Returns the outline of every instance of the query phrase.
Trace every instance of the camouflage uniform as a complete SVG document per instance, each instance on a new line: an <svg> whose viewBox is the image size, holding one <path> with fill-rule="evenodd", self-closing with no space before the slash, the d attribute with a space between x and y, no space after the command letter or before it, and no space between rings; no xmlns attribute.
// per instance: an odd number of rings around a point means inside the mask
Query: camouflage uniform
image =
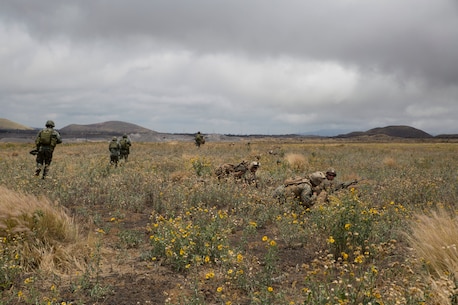
<svg viewBox="0 0 458 305"><path fill-rule="evenodd" d="M325 174L322 172L315 172L303 178L298 178L288 179L280 186L275 189L274 194L274 198L277 198L280 202L285 203L288 198L292 198L299 201L304 207L309 208L313 206L316 202L318 197L322 190L322 184L325 179Z"/></svg>
<svg viewBox="0 0 458 305"><path fill-rule="evenodd" d="M322 185L323 193L322 191L324 201L327 202L329 201L329 195L330 195L339 190L347 188L352 185L358 183L358 181L354 180L346 182L341 182L335 179L337 175L336 170L331 167L327 169L326 174L326 178L323 183Z"/></svg>
<svg viewBox="0 0 458 305"><path fill-rule="evenodd" d="M117 139L117 137L113 137L110 143L109 142L110 160L110 164L115 165L115 167L117 167L119 159L120 153L120 145Z"/></svg>
<svg viewBox="0 0 458 305"><path fill-rule="evenodd" d="M237 180L243 180L248 183L256 183L256 173L260 166L260 163L255 161L249 163L244 160L237 165L227 163L223 164L217 167L215 171L215 175L217 176L218 180L220 180L224 178L233 177Z"/></svg>
<svg viewBox="0 0 458 305"><path fill-rule="evenodd" d="M201 134L199 130L195 136L195 144L198 148L199 147L204 144L205 144L205 139L202 134Z"/></svg>
<svg viewBox="0 0 458 305"><path fill-rule="evenodd" d="M43 169L43 173L42 178L44 179L48 173L50 164L52 163L53 152L56 145L62 143L61 134L56 130L54 130L55 125L52 120L48 120L45 124L46 128L41 130L37 135L35 140L36 148L36 165L35 176L39 176L42 169Z"/></svg>
<svg viewBox="0 0 458 305"><path fill-rule="evenodd" d="M130 140L126 134L125 133L120 141L120 159L124 159L127 162L129 154L130 154L130 149L131 145L132 145Z"/></svg>

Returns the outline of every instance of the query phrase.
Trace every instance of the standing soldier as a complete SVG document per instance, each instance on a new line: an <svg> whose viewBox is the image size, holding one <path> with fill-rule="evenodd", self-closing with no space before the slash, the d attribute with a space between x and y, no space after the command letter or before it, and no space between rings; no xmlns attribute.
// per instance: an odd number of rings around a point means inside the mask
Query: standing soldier
<svg viewBox="0 0 458 305"><path fill-rule="evenodd" d="M127 163L128 159L128 156L130 153L131 142L127 135L125 133L120 141L120 159L124 159Z"/></svg>
<svg viewBox="0 0 458 305"><path fill-rule="evenodd" d="M110 143L109 142L110 160L110 164L112 165L114 164L116 168L117 167L119 159L120 151L120 145L117 139L117 137L113 137Z"/></svg>
<svg viewBox="0 0 458 305"><path fill-rule="evenodd" d="M195 136L195 144L198 148L199 147L204 144L205 144L205 139L203 135L202 135L200 131L199 130Z"/></svg>
<svg viewBox="0 0 458 305"><path fill-rule="evenodd" d="M55 125L52 120L48 120L45 125L46 128L41 130L38 134L35 140L37 154L36 157L36 165L35 176L39 176L43 167L42 180L48 173L50 164L51 164L54 149L56 145L62 143L62 140L60 134L57 130L54 130Z"/></svg>

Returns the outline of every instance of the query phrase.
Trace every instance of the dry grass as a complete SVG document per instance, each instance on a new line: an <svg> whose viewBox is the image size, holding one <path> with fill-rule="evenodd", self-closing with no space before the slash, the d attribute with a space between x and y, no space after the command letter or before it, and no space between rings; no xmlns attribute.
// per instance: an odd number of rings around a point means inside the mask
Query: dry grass
<svg viewBox="0 0 458 305"><path fill-rule="evenodd" d="M451 215L443 209L427 214L418 214L412 224L412 233L407 237L419 258L423 260L429 271L431 284L437 304L456 304L458 293L456 285L458 278L458 251L457 247L458 237L458 221L455 215Z"/></svg>
<svg viewBox="0 0 458 305"><path fill-rule="evenodd" d="M17 252L20 253L19 259L24 270L29 271L38 269L44 272L65 272L84 269L85 252L88 242L80 234L77 227L72 218L67 215L63 208L52 203L47 199L19 193L0 186L0 226L0 236L6 239L19 239L24 242L17 243L18 247Z"/></svg>
<svg viewBox="0 0 458 305"><path fill-rule="evenodd" d="M385 166L393 168L397 166L397 164L396 159L395 159L391 157L386 157L385 159L384 157L383 163Z"/></svg>
<svg viewBox="0 0 458 305"><path fill-rule="evenodd" d="M60 304L62 300L74 300L73 304L265 304L382 304L389 305L448 304L452 301L457 257L453 256L456 224L449 214L424 214L446 204L453 212L458 201L456 166L456 145L445 143L392 143L302 142L266 141L250 143L209 142L198 150L192 142L154 143L134 143L129 161L115 168L109 166L107 143L62 144L56 151L48 180L33 177L34 161L25 145L1 144L0 209L0 236L7 236L11 242L0 245L0 251L17 245L22 262L29 271L2 278L0 304L49 304L44 300L54 300L52 304ZM334 166L341 182L365 177L355 189L338 191L330 202L306 211L291 202L279 204L271 194L286 178ZM261 164L258 174L258 188L231 179L223 182L214 177L214 169L220 164L256 160L259 155ZM72 268L84 271L68 276L48 276L42 271L64 272ZM17 267L14 254L3 257L0 266ZM430 273L421 265L421 259L428 263ZM399 232L415 232L411 239ZM96 232L97 242L92 242L90 232ZM419 215L412 225L412 215ZM13 242L12 235L22 238ZM33 277L33 282L23 280Z"/></svg>
<svg viewBox="0 0 458 305"><path fill-rule="evenodd" d="M304 155L296 153L288 153L285 155L285 159L288 163L293 171L298 172L302 172L306 171L309 165L307 161L307 159Z"/></svg>

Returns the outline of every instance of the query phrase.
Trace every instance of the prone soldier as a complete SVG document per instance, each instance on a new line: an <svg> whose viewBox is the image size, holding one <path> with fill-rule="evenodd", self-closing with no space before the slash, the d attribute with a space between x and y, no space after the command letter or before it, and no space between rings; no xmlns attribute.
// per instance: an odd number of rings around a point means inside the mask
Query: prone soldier
<svg viewBox="0 0 458 305"><path fill-rule="evenodd" d="M343 182L339 182L335 179L337 175L336 170L331 167L326 170L326 180L323 181L322 187L324 196L324 200L327 202L329 201L328 196L342 189L346 189L353 185L357 184L362 180L357 180L357 179L349 181Z"/></svg>
<svg viewBox="0 0 458 305"><path fill-rule="evenodd" d="M308 175L305 177L298 177L290 179L285 180L284 183L275 189L273 197L278 199L281 203L285 203L288 198L292 198L299 201L305 208L311 208L316 202L319 195L322 190L322 184L326 177L323 172L318 171Z"/></svg>
<svg viewBox="0 0 458 305"><path fill-rule="evenodd" d="M242 180L247 183L250 184L254 183L257 187L257 182L256 173L260 166L260 162L254 161L250 163L244 160L236 165L228 163L223 164L217 167L215 171L215 174L219 180L226 178L232 177L237 180Z"/></svg>

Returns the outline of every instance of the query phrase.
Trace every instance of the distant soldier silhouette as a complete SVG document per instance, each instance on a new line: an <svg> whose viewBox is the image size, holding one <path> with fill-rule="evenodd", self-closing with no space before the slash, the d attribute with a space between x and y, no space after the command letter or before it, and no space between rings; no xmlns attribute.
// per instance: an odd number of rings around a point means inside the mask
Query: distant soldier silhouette
<svg viewBox="0 0 458 305"><path fill-rule="evenodd" d="M128 160L128 157L130 153L130 148L132 144L130 140L127 135L125 133L119 142L120 146L120 160L124 159L127 163Z"/></svg>
<svg viewBox="0 0 458 305"><path fill-rule="evenodd" d="M117 167L119 159L120 153L120 145L118 141L117 137L113 137L109 144L110 158L110 164L115 166L116 167Z"/></svg>
<svg viewBox="0 0 458 305"><path fill-rule="evenodd" d="M199 147L204 144L205 144L205 139L203 135L202 135L200 131L199 130L195 136L195 144L198 148Z"/></svg>
<svg viewBox="0 0 458 305"><path fill-rule="evenodd" d="M41 171L43 170L42 179L48 174L49 168L52 161L53 153L56 145L62 143L61 135L58 131L54 129L55 125L52 120L48 120L45 125L46 128L41 130L37 135L35 141L36 149L30 153L36 154L36 165L35 176L39 176Z"/></svg>

